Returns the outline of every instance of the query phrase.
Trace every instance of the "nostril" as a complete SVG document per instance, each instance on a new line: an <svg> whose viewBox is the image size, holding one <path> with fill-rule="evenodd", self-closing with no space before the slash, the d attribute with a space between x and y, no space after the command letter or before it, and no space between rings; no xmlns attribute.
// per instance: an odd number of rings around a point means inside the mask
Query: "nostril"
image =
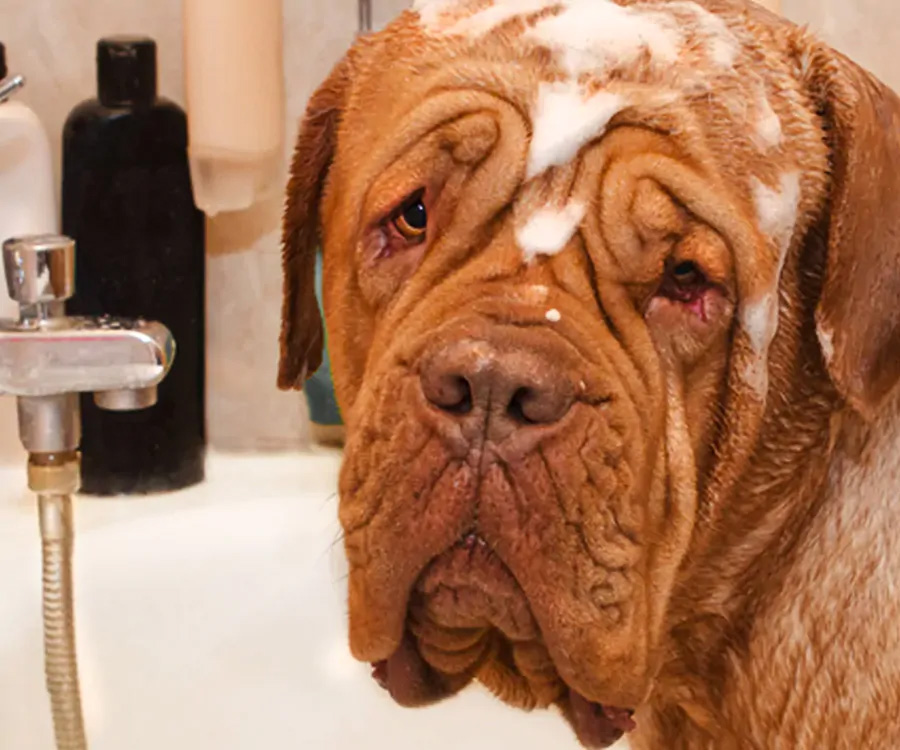
<svg viewBox="0 0 900 750"><path fill-rule="evenodd" d="M531 388L523 387L515 391L508 405L507 410L508 415L515 421L525 424L533 424L538 421L529 417L529 411L533 411L533 407L535 399L535 395Z"/></svg>
<svg viewBox="0 0 900 750"><path fill-rule="evenodd" d="M520 387L514 393L507 406L507 415L518 423L526 425L543 424L548 424L559 421L568 411L571 405L571 399L565 389L559 388L552 388L546 389L531 387Z"/></svg>
<svg viewBox="0 0 900 750"><path fill-rule="evenodd" d="M458 375L445 375L435 379L429 383L426 383L425 394L430 403L449 414L463 415L469 413L473 407L472 389L468 379Z"/></svg>
<svg viewBox="0 0 900 750"><path fill-rule="evenodd" d="M448 388L448 396L445 403L441 407L446 411L456 414L467 414L473 409L473 403L472 390L469 381L460 376L452 377L452 382Z"/></svg>

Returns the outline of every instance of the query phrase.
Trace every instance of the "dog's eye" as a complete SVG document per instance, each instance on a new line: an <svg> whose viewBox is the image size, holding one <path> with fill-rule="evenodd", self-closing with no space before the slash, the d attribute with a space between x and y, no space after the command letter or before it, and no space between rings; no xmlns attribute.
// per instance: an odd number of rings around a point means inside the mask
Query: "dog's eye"
<svg viewBox="0 0 900 750"><path fill-rule="evenodd" d="M695 285L703 281L703 275L698 266L693 261L683 261L675 265L671 270L672 280L680 286L688 286Z"/></svg>
<svg viewBox="0 0 900 750"><path fill-rule="evenodd" d="M666 298L674 302L683 304L702 313L704 309L704 300L715 285L710 282L701 267L696 262L688 260L668 262L660 285L656 292L656 296Z"/></svg>
<svg viewBox="0 0 900 750"><path fill-rule="evenodd" d="M393 225L404 238L410 241L420 241L424 239L427 231L428 215L423 196L419 194L409 199L402 207L400 211L393 220Z"/></svg>

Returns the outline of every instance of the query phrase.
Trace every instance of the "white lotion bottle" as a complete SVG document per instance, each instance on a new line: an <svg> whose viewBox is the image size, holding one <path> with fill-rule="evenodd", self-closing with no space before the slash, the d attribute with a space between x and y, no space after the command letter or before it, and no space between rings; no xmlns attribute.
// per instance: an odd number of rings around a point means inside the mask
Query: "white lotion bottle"
<svg viewBox="0 0 900 750"><path fill-rule="evenodd" d="M28 107L17 100L14 88L0 105L0 243L13 236L50 233L57 234L59 227L50 144L45 129L36 114ZM0 463L20 463L26 454L18 439L16 400L10 396L0 396ZM18 317L18 305L9 298L5 280L0 285L0 318L13 319ZM0 42L0 86L13 80L6 77L5 50Z"/></svg>
<svg viewBox="0 0 900 750"><path fill-rule="evenodd" d="M283 20L282 0L184 0L184 63L189 136L189 158L196 205L210 217L222 212L244 210L281 192L284 135Z"/></svg>

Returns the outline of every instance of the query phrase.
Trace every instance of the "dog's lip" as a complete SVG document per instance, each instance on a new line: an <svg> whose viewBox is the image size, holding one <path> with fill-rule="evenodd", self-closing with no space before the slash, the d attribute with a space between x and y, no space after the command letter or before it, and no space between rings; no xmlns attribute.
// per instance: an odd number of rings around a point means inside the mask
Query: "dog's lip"
<svg viewBox="0 0 900 750"><path fill-rule="evenodd" d="M459 675L447 675L440 673L429 665L419 652L412 637L406 634L394 654L387 659L372 664L372 676L376 683L388 692L396 703L405 707L419 707L435 703L460 691L474 679L477 667Z"/></svg>
<svg viewBox="0 0 900 750"><path fill-rule="evenodd" d="M633 731L636 727L633 710L592 702L570 687L568 698L568 705L565 710L579 740L586 748L605 748L614 744L627 733Z"/></svg>
<svg viewBox="0 0 900 750"><path fill-rule="evenodd" d="M460 546L466 549L472 549L476 547L480 547L484 548L489 546L487 541L479 534L475 531L469 531L462 535L461 539L457 546Z"/></svg>
<svg viewBox="0 0 900 750"><path fill-rule="evenodd" d="M428 664L419 651L413 638L407 633L393 655L387 659L372 663L372 677L379 686L386 690L399 705L410 707L426 705L451 696L461 690L475 678L480 662L464 675L448 676L440 673ZM632 709L616 707L592 701L570 686L558 703L572 726L580 742L587 748L605 748L612 745L636 727ZM454 549L472 550L489 547L488 543L475 529L462 534Z"/></svg>
<svg viewBox="0 0 900 750"><path fill-rule="evenodd" d="M426 664L409 639L405 640L390 659L372 664L372 678L400 705L410 707L426 705L450 696L463 688L472 678L454 680L455 684L443 682L440 676ZM607 748L636 728L632 710L592 702L570 687L562 707L580 742L587 748Z"/></svg>

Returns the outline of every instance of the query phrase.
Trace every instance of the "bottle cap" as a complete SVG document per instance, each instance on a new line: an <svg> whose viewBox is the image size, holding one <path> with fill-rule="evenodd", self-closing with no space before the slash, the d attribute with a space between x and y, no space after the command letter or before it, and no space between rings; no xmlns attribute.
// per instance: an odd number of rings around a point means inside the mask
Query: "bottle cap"
<svg viewBox="0 0 900 750"><path fill-rule="evenodd" d="M2 42L0 42L0 80L4 79L7 75L8 72L6 62L5 52L5 48Z"/></svg>
<svg viewBox="0 0 900 750"><path fill-rule="evenodd" d="M104 37L97 43L97 75L99 99L104 106L112 107L141 104L150 104L155 100L157 91L156 44L152 38L133 36Z"/></svg>

